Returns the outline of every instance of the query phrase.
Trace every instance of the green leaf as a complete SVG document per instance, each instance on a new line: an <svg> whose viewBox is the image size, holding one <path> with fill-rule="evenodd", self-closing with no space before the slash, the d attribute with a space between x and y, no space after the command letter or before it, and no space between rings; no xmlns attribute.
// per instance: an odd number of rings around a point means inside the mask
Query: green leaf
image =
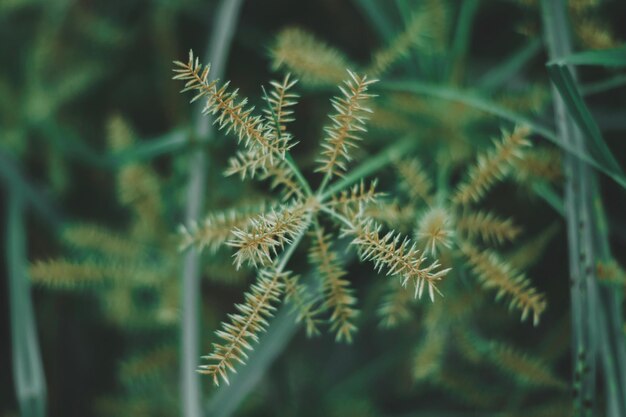
<svg viewBox="0 0 626 417"><path fill-rule="evenodd" d="M548 66L559 65L595 66L612 67L626 67L626 47L622 46L617 48L601 50L594 50L584 51L568 55L548 62Z"/></svg>

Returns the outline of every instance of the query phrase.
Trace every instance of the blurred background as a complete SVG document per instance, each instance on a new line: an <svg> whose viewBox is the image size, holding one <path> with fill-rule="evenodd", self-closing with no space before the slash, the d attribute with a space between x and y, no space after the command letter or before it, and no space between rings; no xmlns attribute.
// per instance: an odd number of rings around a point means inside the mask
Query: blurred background
<svg viewBox="0 0 626 417"><path fill-rule="evenodd" d="M235 142L219 133L207 144L196 127L198 110L179 91L182 85L171 80L174 60L186 61L189 49L207 63L220 2L204 0L103 1L93 0L2 0L0 4L0 206L2 244L0 292L0 417L20 416L16 364L35 360L39 348L43 373L24 372L47 387L46 416L182 416L180 389L180 348L182 256L177 249L176 227L185 221L190 166L198 146L208 151L205 207L225 208L268 192L221 175ZM264 357L254 358L230 388L217 388L200 376L204 415L281 416L391 416L522 415L569 415L571 370L568 255L565 220L540 197L523 194L529 210L517 207L520 190L504 187L489 202L524 225L524 242L542 248L529 270L534 284L547 294L549 308L538 328L522 323L494 302L473 314L472 326L540 361L544 385L519 377L501 377L517 365L489 365L466 358L489 356L489 350L470 351L472 342L453 332L422 363L438 364L421 379L413 376L414 356L422 344L424 307L413 305L415 320L391 330L381 330L375 311L382 290L370 268L351 261L349 268L359 300L359 330L352 344L335 344L332 334L310 339L281 315L261 346L269 346ZM283 76L272 51L282 30L299 26L344 54L355 68L365 67L374 53L401 34L414 10L427 10L442 43L427 61L419 48L407 52L406 61L379 77L384 80L410 79L467 91L473 90L555 129L541 11L536 2L507 0L451 1L243 0L233 19L233 35L222 76L259 106L262 86ZM626 161L626 74L623 69L584 67L579 82L596 89L585 99L610 149L621 167ZM233 271L227 251L214 259L201 261L200 355L208 352L216 329L255 275L250 271ZM626 39L626 3L622 1L579 1L570 6L573 22L572 40L575 50L616 48ZM303 84L293 131L300 143L294 154L305 169L311 168L329 109L329 87ZM603 174L598 178L610 227L610 241L617 263L626 261L626 203L624 189ZM401 115L417 130L431 132L434 124L456 123L449 108L422 96L420 111ZM498 136L499 121L470 116L472 127L461 126L472 142ZM464 53L447 78L442 70L458 32L464 33ZM390 121L373 126L375 150L399 135ZM32 317L27 299L9 289L12 274L22 281L32 278ZM496 86L489 86L484 74L495 76L506 62L513 68ZM25 336L26 345L16 342L15 326L25 331L32 324L37 332ZM306 254L300 254L293 267L306 273ZM551 186L561 196L562 178ZM546 141L546 152L556 152Z"/></svg>

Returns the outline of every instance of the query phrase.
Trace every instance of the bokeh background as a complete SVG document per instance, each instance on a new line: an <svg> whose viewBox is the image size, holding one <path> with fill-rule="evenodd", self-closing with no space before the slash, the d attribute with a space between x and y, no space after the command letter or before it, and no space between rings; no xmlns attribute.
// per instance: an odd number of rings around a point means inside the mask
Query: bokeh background
<svg viewBox="0 0 626 417"><path fill-rule="evenodd" d="M10 211L11 193L21 195L26 265L58 257L89 259L92 255L64 241L66 225L94 224L119 233L141 227L141 218L150 217L120 196L120 169L137 160L153 172L146 181L158 182L159 230L151 235L153 247L137 269L152 267L169 271L167 289L132 288L122 295L84 282L58 288L39 283L32 288L32 301L47 390L47 416L181 415L179 389L179 305L166 298L179 299L182 256L176 251L175 229L184 219L189 156L196 146L193 136L194 109L172 79L172 60L185 60L190 48L205 62L218 5L216 1L3 0L0 4L0 212L2 223L0 299L0 417L19 416L13 368L15 345L11 344L8 255L14 242L8 229L15 214ZM359 331L352 345L335 344L331 334L309 340L300 328L278 339L276 355L242 397L216 390L208 380L202 379L203 403L212 410L223 408L211 399L235 403L236 415L275 416L479 415L514 414L543 404L545 413L570 403L570 391L531 389L512 380L502 383L497 371L482 364L467 364L452 354L445 358L449 386L411 379L411 355L421 340L420 321L394 330L380 330L375 315L378 290L369 269L356 263L350 267L363 313ZM407 11L423 6L423 1L251 0L243 1L224 74L254 104L260 104L261 86L283 74L272 67L271 48L278 34L287 27L300 26L343 52L357 65L364 65L386 41L371 10L381 10L393 33L402 31ZM533 1L477 0L460 75L449 85L465 89L532 41L538 43L520 68L497 91L488 93L505 103L507 99L535 118L553 127L552 105L539 7ZM571 379L567 242L563 220L541 199L531 199L529 210L518 210L508 196L517 192L503 187L490 201L524 225L529 238L549 229L553 240L529 273L549 299L549 310L537 329L509 318L503 306L483 310L474 325L546 360L553 375L564 382ZM582 84L617 76L616 85L589 96L587 102L608 144L622 167L626 161L626 92L623 74L604 69L582 69ZM253 274L226 272L233 279L219 281L217 267L227 263L227 254L214 269L203 269L201 352L208 352L213 332L238 300ZM295 156L310 168L328 111L328 88L304 88L293 130L300 143ZM255 191L219 173L233 149L231 141L218 134L209 148L207 205L223 208ZM585 16L612 35L605 45L601 36L573 33L576 50L618 46L626 36L626 4L622 1L591 2ZM600 177L603 201L609 220L613 252L623 263L626 241L625 192L605 175ZM110 138L115 127L130 129L134 142L126 154L114 152ZM463 1L447 1L446 38L452 40ZM436 70L424 70L420 80L442 85ZM403 77L403 67L387 73L385 78ZM381 131L380 140L392 140L395 133ZM294 265L306 266L304 253ZM455 335L446 344L463 344ZM137 309L137 323L129 320ZM426 313L416 307L416 318Z"/></svg>

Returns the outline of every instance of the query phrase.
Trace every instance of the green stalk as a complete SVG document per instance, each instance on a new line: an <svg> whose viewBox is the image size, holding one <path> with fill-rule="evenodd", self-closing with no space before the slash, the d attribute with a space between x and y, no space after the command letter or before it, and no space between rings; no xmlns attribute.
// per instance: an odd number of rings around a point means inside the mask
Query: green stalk
<svg viewBox="0 0 626 417"><path fill-rule="evenodd" d="M182 412L184 417L201 417L200 379L196 371L199 364L199 326L200 304L200 262L198 252L193 248L186 253L183 264L181 336L181 390ZM215 15L208 54L212 65L212 77L219 78L224 71L228 53L238 18L242 0L222 0ZM204 195L206 187L207 158L204 150L198 147L192 155L190 162L189 182L187 194L186 222L195 221L200 217L204 202ZM195 137L209 141L213 139L214 133L213 126L208 117L204 117L199 106L195 118Z"/></svg>
<svg viewBox="0 0 626 417"><path fill-rule="evenodd" d="M601 201L596 177L587 164L572 155L567 153L564 157L565 183L565 209L568 233L568 242L571 283L573 363L575 398L574 409L578 415L595 415L596 401L596 365L598 358L602 359L607 415L613 417L626 415L625 372L626 365L620 312L614 310L614 305L621 302L621 296L610 293L608 289L598 288L596 274L596 266L599 261L610 257L607 227L603 217ZM571 42L565 1L542 0L542 13L549 56L553 62L571 54ZM567 143L581 153L587 152L587 142L594 138L583 136L561 95L553 88L555 115L560 140ZM572 88L577 88L575 70L566 67ZM620 329L616 329L616 324L620 325Z"/></svg>
<svg viewBox="0 0 626 417"><path fill-rule="evenodd" d="M418 141L413 137L406 137L386 148L375 156L367 160L362 164L351 170L349 174L334 183L324 192L319 197L321 203L334 194L341 191L360 180L368 176L384 167L393 161L400 158L418 145Z"/></svg>
<svg viewBox="0 0 626 417"><path fill-rule="evenodd" d="M21 417L42 417L46 415L46 387L37 334L30 291L30 286L26 270L27 263L22 198L13 188L9 192L7 221L6 228L7 233L6 240L9 286L9 294L13 367L16 395Z"/></svg>

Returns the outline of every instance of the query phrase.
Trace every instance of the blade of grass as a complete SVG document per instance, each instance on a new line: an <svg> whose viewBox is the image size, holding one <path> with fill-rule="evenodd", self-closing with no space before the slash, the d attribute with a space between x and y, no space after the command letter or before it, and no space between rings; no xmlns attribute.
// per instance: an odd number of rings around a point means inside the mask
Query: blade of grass
<svg viewBox="0 0 626 417"><path fill-rule="evenodd" d="M44 374L37 334L28 278L26 272L27 263L22 198L13 188L9 193L6 229L6 244L8 271L12 350L13 362L13 371L17 401L19 405L21 417L42 417L46 415L46 390Z"/></svg>
<svg viewBox="0 0 626 417"><path fill-rule="evenodd" d="M462 2L456 26L450 59L450 76L458 82L459 77L462 72L462 66L466 56L468 47L471 39L471 31L473 23L479 4L479 0L467 0Z"/></svg>
<svg viewBox="0 0 626 417"><path fill-rule="evenodd" d="M575 410L580 414L594 415L596 398L596 363L598 356L602 361L607 410L608 416L622 416L626 414L626 360L620 315L614 317L610 302L621 303L621 296L607 293L607 289L598 288L595 275L597 262L609 257L608 230L602 214L602 204L596 178L586 165L569 155L565 155L564 164L566 175L565 189L566 193L565 205L568 228L568 244L570 263L574 361ZM553 94L557 126L560 136L582 152L586 152L589 144L601 147L597 137L593 137L595 123L588 113L577 92L576 75L563 65L547 64L554 83ZM571 43L565 1L542 0L541 6L549 55L553 62L563 62L571 53ZM620 324L616 334L615 322ZM583 133L593 136L585 139Z"/></svg>
<svg viewBox="0 0 626 417"><path fill-rule="evenodd" d="M619 67L626 67L626 46L621 47L601 50L591 50L579 52L556 58L550 61L547 65L567 65L586 66Z"/></svg>
<svg viewBox="0 0 626 417"><path fill-rule="evenodd" d="M542 48L541 40L538 37L533 39L500 64L495 66L481 77L478 82L478 89L489 91L497 89L511 79L511 78L534 58L538 55Z"/></svg>
<svg viewBox="0 0 626 417"><path fill-rule="evenodd" d="M375 87L382 90L410 92L427 95L450 101L461 103L517 124L527 125L531 130L547 139L561 148L604 173L625 189L626 187L626 176L605 166L592 156L569 143L560 139L551 129L528 117L510 110L489 100L483 98L473 93L443 86L427 84L414 81L401 81L381 82Z"/></svg>
<svg viewBox="0 0 626 417"><path fill-rule="evenodd" d="M200 264L199 253L194 249L190 249L185 255L183 263L183 275L181 297L182 308L181 337L181 396L183 417L201 417L200 379L196 371L198 367L200 357L199 350L200 278ZM212 67L211 77L218 78L223 74L230 46L243 0L222 0L215 15L211 35L208 54ZM195 221L200 217L204 202L204 197L206 186L207 157L203 149L197 148L191 156L187 195L186 222ZM194 134L196 138L211 140L214 134L213 126L208 117L203 115L201 107L197 105L195 119Z"/></svg>

